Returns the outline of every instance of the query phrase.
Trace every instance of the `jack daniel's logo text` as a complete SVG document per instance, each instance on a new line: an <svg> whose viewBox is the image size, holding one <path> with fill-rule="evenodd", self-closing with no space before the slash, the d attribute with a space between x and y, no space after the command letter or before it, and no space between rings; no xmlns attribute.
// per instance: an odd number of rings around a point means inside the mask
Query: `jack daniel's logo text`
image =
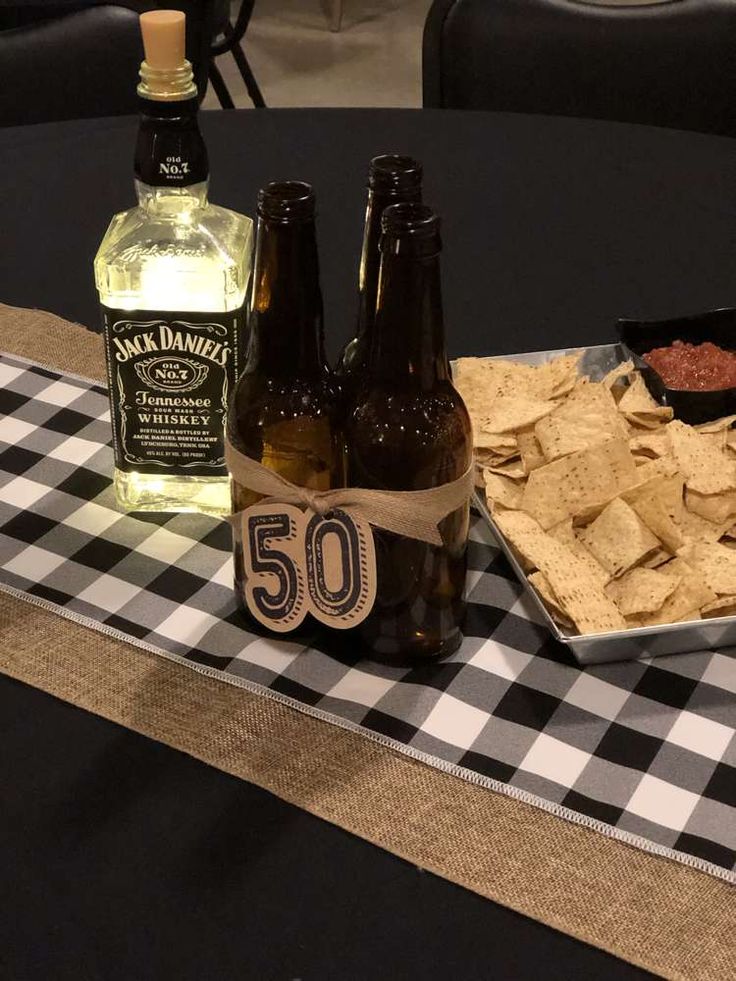
<svg viewBox="0 0 736 981"><path fill-rule="evenodd" d="M214 476L224 470L224 425L229 397L239 371L240 333L242 310L225 313L170 313L114 310L103 306L116 468L128 472Z"/></svg>
<svg viewBox="0 0 736 981"><path fill-rule="evenodd" d="M226 366L233 353L232 347L225 340L192 332L210 329L213 333L227 336L227 330L219 323L192 324L175 322L170 326L162 321L153 325L139 324L129 321L123 321L113 324L113 334L138 327L143 328L129 337L112 337L117 363L124 363L133 357L154 352L169 351L178 351L198 355L207 359L222 367Z"/></svg>
<svg viewBox="0 0 736 981"><path fill-rule="evenodd" d="M124 249L120 254L120 261L126 263L139 261L145 259L164 257L185 258L199 258L205 255L205 246L198 245L194 246L172 243L158 244L157 242L144 245L135 244Z"/></svg>

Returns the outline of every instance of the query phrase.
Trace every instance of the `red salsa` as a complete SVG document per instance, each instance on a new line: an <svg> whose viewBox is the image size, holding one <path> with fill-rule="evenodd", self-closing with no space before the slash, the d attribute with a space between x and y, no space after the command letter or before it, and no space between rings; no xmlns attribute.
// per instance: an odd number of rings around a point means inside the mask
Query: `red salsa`
<svg viewBox="0 0 736 981"><path fill-rule="evenodd" d="M695 345L675 339L672 345L655 349L644 355L644 359L660 376L668 388L683 390L718 390L736 387L736 353L724 349L710 342Z"/></svg>

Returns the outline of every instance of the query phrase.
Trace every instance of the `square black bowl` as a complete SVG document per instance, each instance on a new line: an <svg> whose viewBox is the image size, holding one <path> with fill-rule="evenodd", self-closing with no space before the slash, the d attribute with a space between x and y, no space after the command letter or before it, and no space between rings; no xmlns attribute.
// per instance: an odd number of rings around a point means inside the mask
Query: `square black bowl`
<svg viewBox="0 0 736 981"><path fill-rule="evenodd" d="M736 413L736 388L713 390L688 390L669 388L658 373L643 359L643 355L656 348L670 346L676 339L698 345L708 341L727 350L736 350L736 308L723 308L695 315L656 321L619 320L616 326L619 339L626 356L630 358L641 373L650 392L658 403L672 407L675 417L692 426Z"/></svg>

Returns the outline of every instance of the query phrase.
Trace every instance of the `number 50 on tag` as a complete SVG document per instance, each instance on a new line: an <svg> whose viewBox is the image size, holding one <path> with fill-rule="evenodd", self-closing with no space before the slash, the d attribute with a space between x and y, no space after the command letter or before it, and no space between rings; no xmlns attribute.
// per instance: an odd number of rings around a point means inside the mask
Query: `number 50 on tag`
<svg viewBox="0 0 736 981"><path fill-rule="evenodd" d="M376 596L376 563L372 531L369 524L338 509L325 516L303 511L292 505L274 503L250 506L242 514L241 530L245 577L244 600L251 614L260 622L275 632L288 632L299 626L309 612L323 624L339 629L347 629L360 623L370 612Z"/></svg>

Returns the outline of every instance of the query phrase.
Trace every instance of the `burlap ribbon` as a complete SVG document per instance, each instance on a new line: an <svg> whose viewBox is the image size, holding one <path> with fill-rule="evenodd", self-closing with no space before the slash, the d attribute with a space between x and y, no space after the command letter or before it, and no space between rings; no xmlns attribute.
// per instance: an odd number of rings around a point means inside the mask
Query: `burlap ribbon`
<svg viewBox="0 0 736 981"><path fill-rule="evenodd" d="M350 487L324 491L317 491L297 485L255 460L244 455L226 440L225 457L228 469L234 480L243 487L263 495L265 499L258 503L280 503L302 505L320 515L339 509L376 527L406 537L437 545L442 545L442 539L437 526L441 520L468 500L473 490L473 469L472 464L460 478L434 488L416 491L389 491ZM230 517L237 520L237 514Z"/></svg>

